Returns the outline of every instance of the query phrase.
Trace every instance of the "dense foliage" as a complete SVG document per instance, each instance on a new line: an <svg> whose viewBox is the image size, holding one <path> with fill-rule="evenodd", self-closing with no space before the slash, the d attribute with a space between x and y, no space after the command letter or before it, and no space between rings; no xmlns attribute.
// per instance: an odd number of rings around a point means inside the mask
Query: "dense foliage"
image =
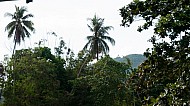
<svg viewBox="0 0 190 106"><path fill-rule="evenodd" d="M104 40L109 40L112 44L116 44L114 40L108 36L105 36L112 27L110 26L103 26L104 19L98 18L95 14L94 18L90 19L91 25L87 25L93 33L93 35L87 37L88 41L83 50L76 55L72 51L71 49L66 47L64 41L60 39L60 45L55 47L55 51L54 55L49 47L41 47L39 41L39 47L28 49L17 50L10 59L8 57L4 63L4 67L1 66L0 81L1 93L5 99L2 105L7 106L143 106L141 105L148 106L186 106L190 105L190 70L190 48L189 44L190 38L190 26L189 22L190 18L190 1L186 0L134 0L134 1L120 9L120 14L122 18L122 25L128 27L137 20L143 20L144 24L138 27L138 31L148 30L150 27L154 27L154 33L149 41L153 44L153 48L147 50L144 54L147 58L137 69L133 69L130 62L126 58L127 63L117 62L108 55L109 48L107 44ZM8 32L8 37L14 36L15 45L25 38L27 36L28 38L30 34L23 25L24 25L34 32L33 23L30 21L26 21L25 19L34 16L30 14L25 16L22 14L27 10L23 7L16 7L16 12L13 14L7 13L7 15L11 16L14 21L8 24L6 28ZM106 54L100 59L98 58L100 53ZM93 61L96 57L97 61Z"/></svg>
<svg viewBox="0 0 190 106"><path fill-rule="evenodd" d="M70 102L74 105L75 104L79 104L82 106L113 106L121 106L126 99L126 95L125 97L127 91L125 85L125 83L127 79L127 72L131 69L130 66L124 63L120 63L115 61L111 58L108 56L107 56L96 63L90 66L89 70L87 74L74 80L73 82L74 86L73 93L74 91L74 96L73 94L74 100Z"/></svg>
<svg viewBox="0 0 190 106"><path fill-rule="evenodd" d="M149 59L143 63L138 69L137 73L133 74L128 82L129 86L131 84L135 85L135 91L138 96L141 105L173 105L177 106L184 105L190 105L190 83L189 64L190 56L189 58L190 49L189 45L190 35L189 31L190 27L189 21L190 17L190 7L189 9L190 4L189 0L148 0L142 1L138 0L134 0L133 2L124 7L120 9L120 13L123 19L121 24L124 26L128 26L137 20L145 20L143 25L138 27L138 31L145 30L152 26L154 27L154 34L150 40L153 45L153 49L145 51L145 56Z"/></svg>
<svg viewBox="0 0 190 106"><path fill-rule="evenodd" d="M5 70L7 73L7 80L1 81L4 85L3 90L3 97L5 98L4 105L7 106L70 106L107 106L113 105L113 106L125 104L127 100L126 95L128 91L125 85L129 72L131 72L131 66L124 63L120 63L115 61L111 58L107 56L101 59L95 63L89 63L84 66L81 72L81 76L77 77L77 73L80 67L79 67L85 58L84 54L78 54L78 56L74 58L73 54L71 53L65 58L58 56L53 55L50 49L46 47L37 47L34 49L27 49L17 50L14 56L8 63Z"/></svg>
<svg viewBox="0 0 190 106"><path fill-rule="evenodd" d="M8 78L6 82L5 80L5 86L4 90L3 95L5 99L5 105L12 106L35 106L37 105L42 106L53 105L58 106L62 100L61 100L65 93L71 89L70 86L67 81L69 80L67 73L64 68L63 65L65 64L64 60L56 58L56 57L51 54L50 49L46 48L37 48L33 50L28 49L24 50L20 50L16 52L14 60L10 61L6 71L7 71L7 76Z"/></svg>

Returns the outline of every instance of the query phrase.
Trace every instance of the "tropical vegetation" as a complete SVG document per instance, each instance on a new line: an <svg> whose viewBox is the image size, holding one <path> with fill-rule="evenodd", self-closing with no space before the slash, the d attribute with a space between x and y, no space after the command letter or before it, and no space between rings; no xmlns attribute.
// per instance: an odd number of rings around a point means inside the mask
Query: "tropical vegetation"
<svg viewBox="0 0 190 106"><path fill-rule="evenodd" d="M12 21L6 26L5 31L9 32L8 33L8 38L14 37L13 38L14 44L13 53L13 55L16 48L16 44L19 44L20 45L22 39L24 42L25 38L26 37L30 37L31 33L28 31L34 32L35 30L33 26L34 25L32 21L31 21L27 19L34 16L31 14L26 14L25 16L25 12L27 12L27 8L23 6L24 7L19 7L15 6L16 11L13 14L8 12L4 14L6 15L4 16L8 16L11 17L13 21Z"/></svg>
<svg viewBox="0 0 190 106"><path fill-rule="evenodd" d="M89 46L89 50L92 55L92 57L96 58L98 61L99 55L100 53L105 54L107 54L109 51L109 47L107 43L106 44L106 40L110 42L113 45L115 45L115 40L112 38L108 36L105 36L105 34L109 34L109 32L107 32L113 28L112 26L104 26L104 19L100 18L96 15L95 14L93 18L91 18L87 19L91 21L91 26L87 24L87 25L91 32L93 32L93 35L89 36L87 36L87 39L88 41L84 47L83 50L87 50Z"/></svg>
<svg viewBox="0 0 190 106"><path fill-rule="evenodd" d="M92 19L88 19L92 22L88 26L93 34L91 36L87 36L88 42L78 54L75 54L73 50L67 46L63 39L59 40L59 45L54 48L54 52L47 46L41 46L40 40L37 47L25 49L16 50L11 57L6 56L5 59L0 67L1 71L0 76L0 85L2 97L4 99L1 105L6 106L190 106L190 75L189 71L190 67L190 48L189 44L190 38L190 26L189 22L190 16L190 2L187 0L141 0L135 0L120 9L120 14L122 18L122 26L128 27L137 20L144 20L142 25L139 25L137 31L141 32L150 28L154 27L154 33L149 41L152 43L153 47L144 52L144 56L146 57L138 67L133 68L130 61L126 58L124 62L118 62L109 56L109 47L107 44L106 40L115 45L114 39L108 36L105 36L112 27L113 26L103 26L105 20L95 15ZM32 22L24 20L33 15L26 15L23 19L23 14L26 10L26 8L16 6L16 12L13 14L6 14L12 17L13 21L6 26L6 31L8 31L8 37L14 36L15 48L17 43L19 44L25 37L29 37L30 33L26 31L26 27L33 32L34 30ZM101 58L99 58L102 52Z"/></svg>
<svg viewBox="0 0 190 106"><path fill-rule="evenodd" d="M141 65L139 67L138 71L130 76L129 80L127 84L129 85L133 85L135 89L134 90L135 94L138 95L136 98L142 105L147 105L154 106L152 105L161 106L186 106L190 105L190 86L189 61L190 57L189 56L190 51L189 45L190 35L189 31L190 29L189 24L190 14L190 9L189 7L190 1L186 0L148 0L142 1L138 0L134 0L134 1L120 9L120 13L123 19L121 24L124 26L129 26L134 22L139 19L144 20L144 24L139 26L138 31L142 32L141 31L149 29L150 27L154 27L154 34L149 41L152 43L153 47L152 49L148 49L144 54L148 59Z"/></svg>

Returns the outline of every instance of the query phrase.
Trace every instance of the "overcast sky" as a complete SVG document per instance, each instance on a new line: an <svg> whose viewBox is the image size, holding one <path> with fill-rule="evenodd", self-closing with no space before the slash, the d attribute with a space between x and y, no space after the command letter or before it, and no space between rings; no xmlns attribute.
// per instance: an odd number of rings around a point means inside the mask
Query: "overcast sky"
<svg viewBox="0 0 190 106"><path fill-rule="evenodd" d="M7 39L7 32L5 32L5 26L11 21L11 17L4 17L4 14L7 12L13 13L15 10L15 5L20 6L26 6L28 9L28 13L32 13L35 17L30 19L34 22L36 31L28 40L26 37L25 43L22 41L21 46L17 46L17 49L32 47L36 46L33 44L41 39L46 39L49 41L44 45L51 47L55 47L53 46L58 45L54 43L57 42L59 37L62 37L68 46L76 53L83 48L87 41L85 36L92 35L87 26L91 22L86 19L91 18L96 14L98 17L106 19L105 20L104 26L113 26L115 30L111 30L109 35L116 40L116 45L112 47L110 44L110 54L113 58L119 56L125 56L129 54L142 54L149 47L152 45L147 41L152 34L152 30L145 31L141 33L137 32L136 30L141 23L142 22L137 22L133 24L128 28L120 26L122 19L119 14L119 9L131 2L133 0L33 0L33 2L28 4L25 3L25 0L17 0L19 1L7 2L0 2L0 60L2 60L5 54L11 54L13 46L13 39ZM52 36L48 36L47 33L53 31L59 36L56 38Z"/></svg>

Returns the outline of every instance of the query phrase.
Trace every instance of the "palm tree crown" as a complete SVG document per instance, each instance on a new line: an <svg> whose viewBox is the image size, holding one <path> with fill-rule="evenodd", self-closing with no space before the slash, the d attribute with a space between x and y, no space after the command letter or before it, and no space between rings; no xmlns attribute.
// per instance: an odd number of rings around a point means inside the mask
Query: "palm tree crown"
<svg viewBox="0 0 190 106"><path fill-rule="evenodd" d="M5 31L9 32L8 33L8 38L12 38L10 37L14 36L14 40L13 38L15 44L14 45L13 53L14 55L14 51L16 47L16 44L19 44L20 45L22 39L24 42L25 38L26 37L30 37L31 34L30 33L28 30L29 30L34 33L35 30L33 26L34 25L33 22L32 22L28 20L27 19L31 17L33 17L33 15L32 14L28 14L24 15L25 12L27 12L27 8L25 7L20 7L20 8L16 6L15 5L16 10L13 14L9 13L5 13L5 16L9 16L11 17L13 21L12 21L5 27Z"/></svg>
<svg viewBox="0 0 190 106"><path fill-rule="evenodd" d="M87 19L91 21L91 26L87 24L87 25L89 28L92 33L93 31L93 35L89 36L87 36L87 40L88 40L87 44L84 46L83 50L87 50L89 47L89 51L92 53L93 57L96 57L98 61L98 57L100 53L105 54L107 54L109 51L109 47L107 43L106 44L106 40L110 42L113 45L115 45L115 40L112 38L108 36L105 36L105 34L110 34L107 32L113 28L112 26L106 26L102 25L104 24L104 19L100 18L95 15L91 20L91 18Z"/></svg>

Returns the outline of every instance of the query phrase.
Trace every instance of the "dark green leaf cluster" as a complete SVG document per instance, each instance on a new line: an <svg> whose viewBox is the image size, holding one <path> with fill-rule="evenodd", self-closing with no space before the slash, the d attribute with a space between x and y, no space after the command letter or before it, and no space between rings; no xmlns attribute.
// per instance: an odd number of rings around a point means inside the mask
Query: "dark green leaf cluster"
<svg viewBox="0 0 190 106"><path fill-rule="evenodd" d="M126 105L129 101L131 106L133 104L134 98L132 90L126 87L126 82L129 75L132 71L131 66L127 64L114 61L113 59L108 56L106 56L95 63L89 63L93 59L89 58L89 54L84 54L87 52L80 52L76 58L72 54L65 59L58 56L54 56L49 48L45 47L38 47L34 49L26 49L18 50L13 57L8 63L6 67L6 71L7 80L3 81L3 96L5 99L3 105L8 106L111 106L117 106ZM83 61L87 60L87 64L84 64L82 68L80 66ZM78 70L81 68L80 76L78 76Z"/></svg>
<svg viewBox="0 0 190 106"><path fill-rule="evenodd" d="M151 105L149 106L156 105L174 105L178 106L183 105L190 105L189 97L190 99L190 84L189 80L190 76L189 72L190 52L190 45L189 47L190 35L189 31L190 7L189 9L190 4L189 0L148 0L142 1L136 0L121 9L120 8L120 13L123 18L122 23L123 26L128 26L133 23L136 19L140 19L145 20L145 24L139 27L138 31L143 31L141 30L147 29L151 26L154 26L154 34L150 40L151 43L152 41L153 47L151 50L147 50L144 55L148 58L139 68L137 72L131 75L129 79L128 85L134 85L135 91L137 95L139 101L141 101L141 105Z"/></svg>
<svg viewBox="0 0 190 106"><path fill-rule="evenodd" d="M4 105L9 106L53 106L62 106L62 102L66 100L64 96L66 96L68 91L69 93L71 90L71 84L67 81L72 79L72 78L68 72L66 72L65 67L65 61L52 55L50 49L46 47L42 48L43 47L38 47L40 48L30 49L24 49L17 51L14 57L9 63L6 70L7 72L7 80L3 83L5 83L5 86L3 90L3 95L5 99L4 104Z"/></svg>
<svg viewBox="0 0 190 106"><path fill-rule="evenodd" d="M120 63L115 61L108 56L107 56L96 63L91 66L88 70L89 73L86 73L86 75L80 77L72 81L74 89L73 90L73 97L72 95L73 100L71 101L72 105L77 104L79 104L81 106L118 106L125 105L127 100L128 100L127 96L126 96L128 92L127 88L125 87L125 83L127 79L127 71L131 70L130 66L124 63Z"/></svg>

